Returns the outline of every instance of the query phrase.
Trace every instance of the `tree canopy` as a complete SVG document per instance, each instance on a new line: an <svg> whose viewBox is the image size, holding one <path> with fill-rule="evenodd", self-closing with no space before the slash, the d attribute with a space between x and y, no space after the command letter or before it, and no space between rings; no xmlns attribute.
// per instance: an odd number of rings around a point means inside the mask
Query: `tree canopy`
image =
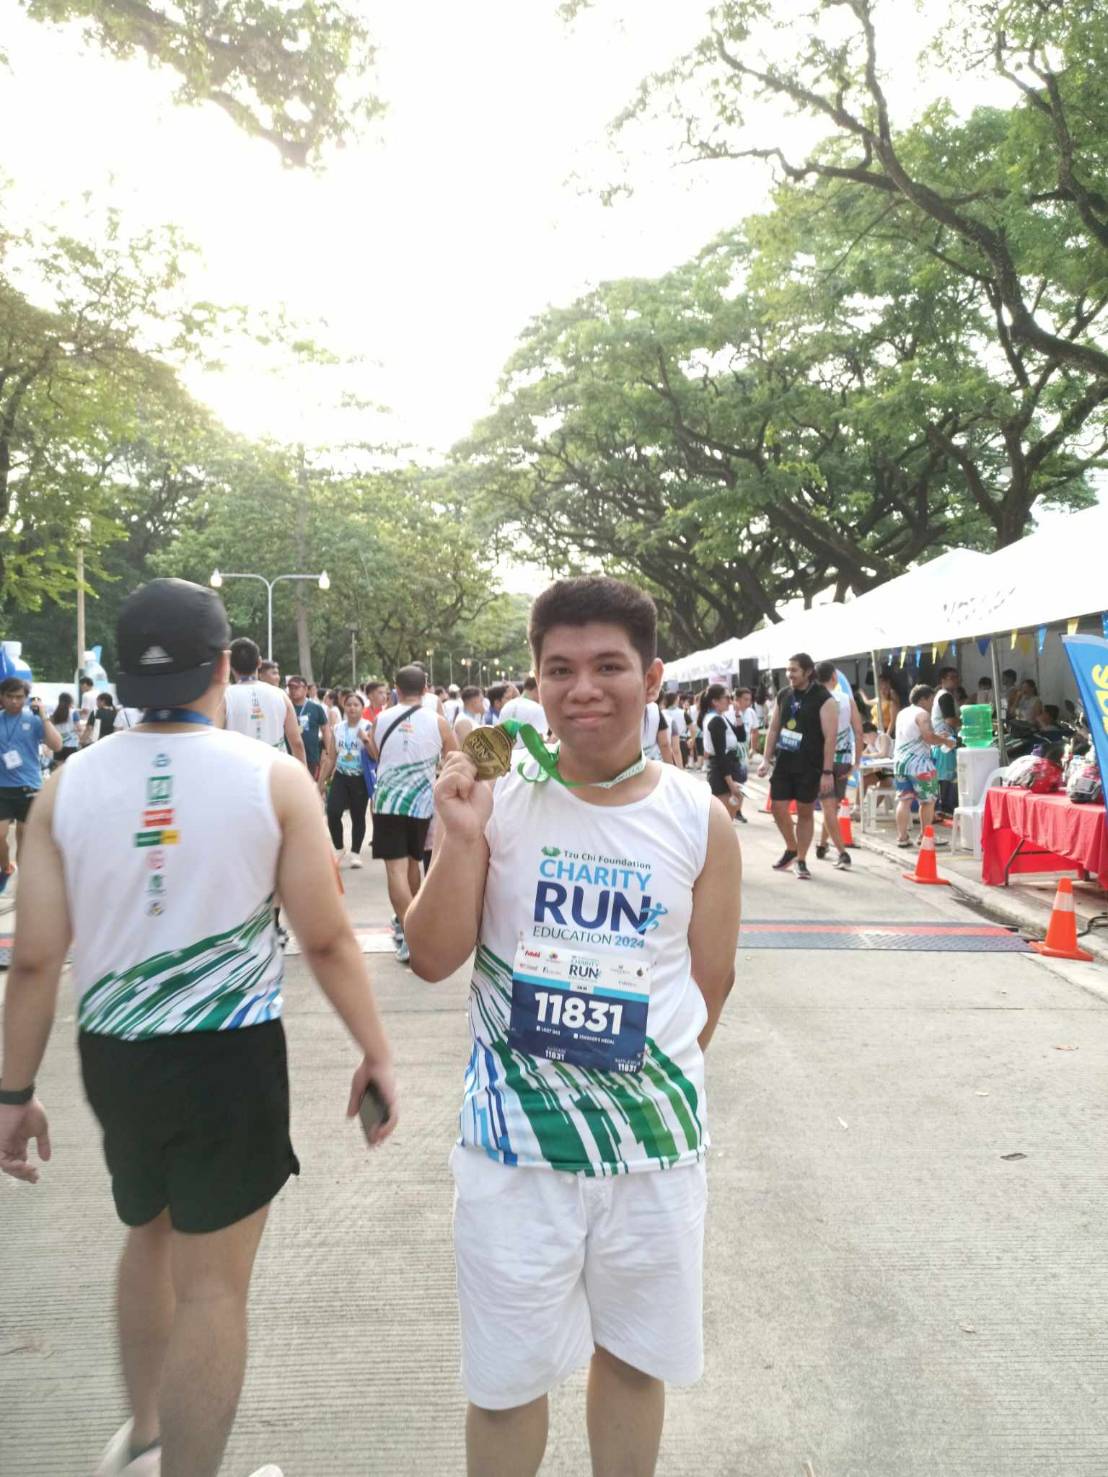
<svg viewBox="0 0 1108 1477"><path fill-rule="evenodd" d="M53 23L74 22L107 53L124 59L137 53L179 74L178 100L187 104L210 102L221 108L239 128L274 145L287 165L302 166L314 163L327 146L344 142L356 128L383 108L370 86L375 53L371 35L354 0L172 0L18 0L32 18Z"/></svg>

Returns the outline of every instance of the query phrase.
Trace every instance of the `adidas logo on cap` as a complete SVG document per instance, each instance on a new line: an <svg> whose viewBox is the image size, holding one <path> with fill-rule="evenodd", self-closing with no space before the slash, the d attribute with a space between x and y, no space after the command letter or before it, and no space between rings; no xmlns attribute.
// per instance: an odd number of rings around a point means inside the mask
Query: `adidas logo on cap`
<svg viewBox="0 0 1108 1477"><path fill-rule="evenodd" d="M171 663L173 659L161 646L155 645L146 649L139 658L139 664L143 666L158 665Z"/></svg>

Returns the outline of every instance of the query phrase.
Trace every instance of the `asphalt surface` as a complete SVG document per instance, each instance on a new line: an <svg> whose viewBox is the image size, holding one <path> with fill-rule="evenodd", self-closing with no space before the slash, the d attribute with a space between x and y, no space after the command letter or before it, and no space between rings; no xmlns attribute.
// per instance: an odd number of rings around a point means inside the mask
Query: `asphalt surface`
<svg viewBox="0 0 1108 1477"><path fill-rule="evenodd" d="M1104 1224L1108 973L1102 965L1059 965L1023 955L740 951L737 984L710 1052L711 1194L706 1277L707 1375L696 1389L671 1392L659 1472L702 1477L1101 1477L1108 1472ZM463 1452L447 1165L466 1055L465 972L440 986L425 986L389 956L368 956L397 1053L403 1096L400 1126L390 1146L370 1156L342 1111L355 1054L298 958L289 959L287 1005L296 1144L304 1170L275 1203L254 1276L251 1367L223 1473L239 1477L272 1460L290 1477L462 1473ZM56 1151L39 1187L0 1183L0 1471L7 1477L84 1477L125 1413L113 1347L110 1288L120 1239L93 1123L78 1082L71 1002L65 995L41 1082ZM973 917L943 890L911 887L887 859L858 851L846 877L815 861L810 885L768 870L780 847L767 816L741 829L746 865L744 912L750 918L921 920ZM546 1475L580 1477L589 1471L580 1375L554 1393ZM388 914L380 866L346 875L350 912L359 925L383 924Z"/></svg>

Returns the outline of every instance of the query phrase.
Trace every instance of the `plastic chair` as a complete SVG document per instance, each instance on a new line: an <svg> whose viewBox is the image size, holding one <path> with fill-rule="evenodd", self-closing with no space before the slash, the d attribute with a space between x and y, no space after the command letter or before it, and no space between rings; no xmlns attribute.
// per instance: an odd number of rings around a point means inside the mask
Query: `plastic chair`
<svg viewBox="0 0 1108 1477"><path fill-rule="evenodd" d="M992 771L987 777L981 793L981 802L975 806L957 806L954 813L951 843L952 849L972 851L974 858L980 860L982 856L982 833L985 798L989 789L1007 774L1007 767L1000 767Z"/></svg>
<svg viewBox="0 0 1108 1477"><path fill-rule="evenodd" d="M863 835L877 830L877 813L879 801L887 798L891 803L889 810L890 815L895 809L897 794L890 775L886 783L884 776L881 782L870 787L865 791L861 810Z"/></svg>

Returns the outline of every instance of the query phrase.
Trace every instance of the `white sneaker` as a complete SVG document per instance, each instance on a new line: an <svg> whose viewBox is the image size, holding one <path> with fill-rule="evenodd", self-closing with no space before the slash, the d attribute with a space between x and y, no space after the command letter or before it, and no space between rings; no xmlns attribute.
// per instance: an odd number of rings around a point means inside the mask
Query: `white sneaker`
<svg viewBox="0 0 1108 1477"><path fill-rule="evenodd" d="M130 1459L130 1445L133 1422L129 1420L116 1433L106 1447L95 1470L94 1477L130 1477L160 1477L161 1450L159 1445L135 1458Z"/></svg>
<svg viewBox="0 0 1108 1477"><path fill-rule="evenodd" d="M363 866L363 862L360 856L355 853L350 856L349 865L351 869L361 869Z"/></svg>
<svg viewBox="0 0 1108 1477"><path fill-rule="evenodd" d="M346 850L333 853L335 863L338 868L342 869L346 866L348 858L348 854Z"/></svg>
<svg viewBox="0 0 1108 1477"><path fill-rule="evenodd" d="M401 936L397 942L396 953L396 957L398 962L406 964L410 962L410 951L405 937Z"/></svg>
<svg viewBox="0 0 1108 1477"><path fill-rule="evenodd" d="M284 1477L280 1468L273 1464L268 1464L263 1467L256 1470L250 1477Z"/></svg>

